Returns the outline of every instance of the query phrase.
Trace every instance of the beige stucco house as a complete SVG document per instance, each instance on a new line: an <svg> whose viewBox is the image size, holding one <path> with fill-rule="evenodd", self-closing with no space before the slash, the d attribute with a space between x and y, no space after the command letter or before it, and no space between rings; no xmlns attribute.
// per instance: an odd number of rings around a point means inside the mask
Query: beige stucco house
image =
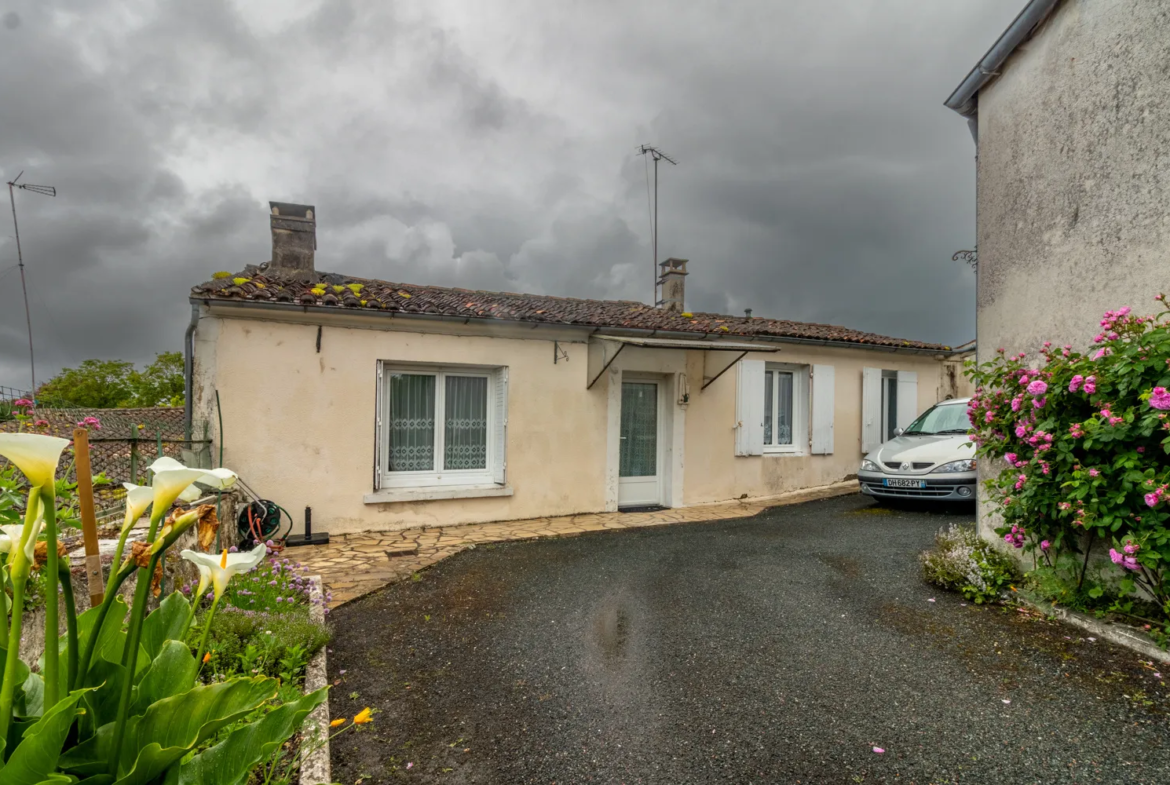
<svg viewBox="0 0 1170 785"><path fill-rule="evenodd" d="M967 120L976 145L977 197L977 336L979 361L986 361L997 348L1036 355L1043 341L1088 347L1104 311L1130 305L1137 313L1154 313L1154 294L1170 290L1170 83L1170 4L1148 0L1032 0L945 102Z"/></svg>
<svg viewBox="0 0 1170 785"><path fill-rule="evenodd" d="M312 506L314 527L333 533L561 515L657 505L675 507L740 498L755 498L842 481L856 474L861 456L933 403L962 394L956 371L962 359L947 347L823 325L685 312L685 260L664 262L664 305L475 291L360 279L315 271L315 219L312 207L272 203L273 258L269 264L200 284L192 290L190 406L196 416L215 422L217 398L223 420L224 463L237 470L253 489L292 511Z"/></svg>

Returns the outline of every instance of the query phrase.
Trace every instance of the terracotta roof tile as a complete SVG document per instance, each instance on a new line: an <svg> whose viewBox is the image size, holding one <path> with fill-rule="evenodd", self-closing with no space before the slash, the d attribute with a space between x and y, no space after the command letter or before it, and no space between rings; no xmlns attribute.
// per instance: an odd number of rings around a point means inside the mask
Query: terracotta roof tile
<svg viewBox="0 0 1170 785"><path fill-rule="evenodd" d="M557 296L483 291L399 283L322 273L316 285L248 272L213 279L192 288L191 298L249 302L283 302L330 309L375 310L606 328L626 328L742 337L763 336L829 341L897 348L948 350L946 346L867 333L838 326L764 318L703 313L681 314L633 301L581 299Z"/></svg>

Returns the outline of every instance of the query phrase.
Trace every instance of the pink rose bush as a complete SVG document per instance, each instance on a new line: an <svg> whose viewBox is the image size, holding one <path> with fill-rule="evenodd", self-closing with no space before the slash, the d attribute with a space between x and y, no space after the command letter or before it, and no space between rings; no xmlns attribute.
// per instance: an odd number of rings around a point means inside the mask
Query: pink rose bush
<svg viewBox="0 0 1170 785"><path fill-rule="evenodd" d="M1139 315L1127 307L1106 312L1088 354L1067 345L1057 350L1047 341L1034 356L1000 349L986 364L968 366L967 374L977 388L968 408L980 457L1003 459L981 461L981 467L1000 467L998 474L985 480L986 496L1003 524L995 530L1004 542L1051 567L1069 563L1079 592L1086 555L1108 556L1117 569L1113 579L1122 593L1140 588L1158 602L1170 624L1170 317L1165 297L1159 295L1156 315Z"/></svg>

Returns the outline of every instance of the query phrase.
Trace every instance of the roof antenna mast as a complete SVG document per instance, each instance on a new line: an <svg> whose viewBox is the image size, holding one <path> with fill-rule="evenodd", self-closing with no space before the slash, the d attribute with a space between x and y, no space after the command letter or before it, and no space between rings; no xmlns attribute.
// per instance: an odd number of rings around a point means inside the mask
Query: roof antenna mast
<svg viewBox="0 0 1170 785"><path fill-rule="evenodd" d="M13 180L7 182L10 193L10 201L13 219L15 237L26 317L26 322L28 333L31 385L31 393L35 401L37 387L35 377L35 362L30 312L26 280L20 241L14 195L14 189L18 188L24 190L52 197L56 196L56 187L24 183L18 184L19 179L24 174L22 170Z"/></svg>
<svg viewBox="0 0 1170 785"><path fill-rule="evenodd" d="M678 162L656 147L649 145L640 145L638 154L648 155L653 159L654 167L654 181L653 202L651 220L651 227L653 258L653 293L652 304L656 307L661 304L659 297L659 284L661 283L658 270L658 256L657 252L658 238L658 164L662 159L676 166ZM649 175L647 171L647 187L649 199Z"/></svg>

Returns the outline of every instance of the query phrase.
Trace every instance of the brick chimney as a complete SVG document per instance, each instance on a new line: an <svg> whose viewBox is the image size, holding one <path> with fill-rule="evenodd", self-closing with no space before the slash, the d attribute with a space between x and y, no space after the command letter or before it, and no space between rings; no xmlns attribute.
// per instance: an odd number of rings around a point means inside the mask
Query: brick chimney
<svg viewBox="0 0 1170 785"><path fill-rule="evenodd" d="M316 249L315 220L315 206L270 201L272 245L272 257L267 272L301 280L316 281L314 254Z"/></svg>
<svg viewBox="0 0 1170 785"><path fill-rule="evenodd" d="M685 312L684 297L685 282L687 259L669 258L660 263L661 300L662 299L661 307L668 311Z"/></svg>

